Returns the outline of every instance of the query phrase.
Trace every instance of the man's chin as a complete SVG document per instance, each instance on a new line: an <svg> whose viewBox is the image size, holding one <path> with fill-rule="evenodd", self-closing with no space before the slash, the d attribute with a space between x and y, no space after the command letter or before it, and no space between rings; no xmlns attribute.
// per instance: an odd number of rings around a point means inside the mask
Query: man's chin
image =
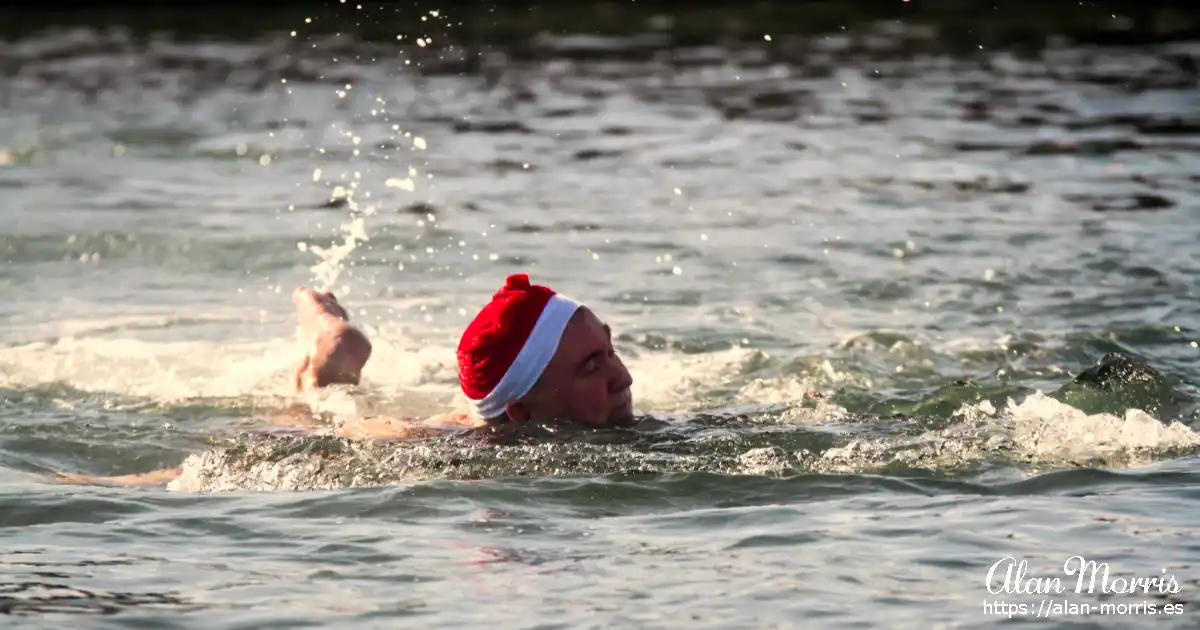
<svg viewBox="0 0 1200 630"><path fill-rule="evenodd" d="M613 411L609 416L607 426L612 427L618 427L623 428L632 426L635 422L635 417L632 410L632 405L623 405L618 409Z"/></svg>

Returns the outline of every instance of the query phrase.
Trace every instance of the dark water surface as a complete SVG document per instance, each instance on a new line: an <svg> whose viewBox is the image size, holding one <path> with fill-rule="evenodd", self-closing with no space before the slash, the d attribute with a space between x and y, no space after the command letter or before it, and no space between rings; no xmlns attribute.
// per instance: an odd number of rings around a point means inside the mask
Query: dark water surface
<svg viewBox="0 0 1200 630"><path fill-rule="evenodd" d="M136 44L92 31L32 38L0 45L0 589L5 627L144 628L452 627L979 628L1002 625L1004 601L1031 627L1194 627L1200 619L1200 466L1197 274L1200 270L1200 44L1094 49L1058 45L1031 56L985 50L967 60L920 52L921 34L894 31L861 40L833 37L670 50L653 39L542 38L519 59L494 50L469 67L434 44L388 48L337 40ZM429 413L458 405L453 349L468 318L514 270L590 303L616 330L645 420L637 430L582 434L551 426L529 439L482 443L461 437L398 445L349 443L320 434L357 413ZM298 355L288 294L301 282L335 290L376 344L363 389L330 391L303 401L321 413L308 437L252 433L287 414L289 376ZM1063 566L1073 555L1108 564L1112 577L1174 579L1145 593L1078 592ZM47 473L127 474L183 464L184 477L166 487L104 488L51 484ZM1144 358L1162 374L1144 382L1093 386L1071 380L1112 352ZM987 570L1007 557L1028 562L1024 578L1060 578L1064 593L988 593Z"/></svg>

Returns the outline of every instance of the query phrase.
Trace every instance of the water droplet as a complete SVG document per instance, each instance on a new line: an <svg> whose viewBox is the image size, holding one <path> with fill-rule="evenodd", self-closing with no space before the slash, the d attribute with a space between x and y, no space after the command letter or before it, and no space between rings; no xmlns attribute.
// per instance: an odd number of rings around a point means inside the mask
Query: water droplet
<svg viewBox="0 0 1200 630"><path fill-rule="evenodd" d="M410 177L402 179L396 178L390 178L385 181L385 185L392 188L399 188L411 192L415 191L415 184Z"/></svg>

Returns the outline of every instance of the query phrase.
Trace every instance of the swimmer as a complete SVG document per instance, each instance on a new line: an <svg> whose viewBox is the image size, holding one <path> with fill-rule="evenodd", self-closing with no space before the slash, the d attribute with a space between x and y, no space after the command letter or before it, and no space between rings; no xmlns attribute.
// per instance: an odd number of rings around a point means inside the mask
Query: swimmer
<svg viewBox="0 0 1200 630"><path fill-rule="evenodd" d="M421 419L378 417L350 420L338 429L338 435L352 439L411 439L436 435L442 432L540 420L566 421L595 428L632 426L634 419L631 391L632 377L612 346L611 328L586 306L545 286L531 284L528 274L513 274L467 326L457 348L459 386L470 402L470 409ZM358 385L373 348L365 334L350 323L348 314L333 294L302 287L292 294L306 350L293 376L296 393L337 384ZM112 477L58 474L59 482L95 485L130 485L163 483L179 476L180 468Z"/></svg>

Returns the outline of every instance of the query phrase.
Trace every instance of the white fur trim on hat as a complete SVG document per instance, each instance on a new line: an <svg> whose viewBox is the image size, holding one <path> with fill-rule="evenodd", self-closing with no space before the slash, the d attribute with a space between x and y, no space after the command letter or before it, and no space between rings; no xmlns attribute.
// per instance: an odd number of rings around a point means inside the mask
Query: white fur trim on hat
<svg viewBox="0 0 1200 630"><path fill-rule="evenodd" d="M573 299L556 293L548 301L521 350L500 381L482 400L472 401L473 411L483 419L494 418L504 413L508 404L522 398L534 386L555 354L563 333L569 321L581 304Z"/></svg>

